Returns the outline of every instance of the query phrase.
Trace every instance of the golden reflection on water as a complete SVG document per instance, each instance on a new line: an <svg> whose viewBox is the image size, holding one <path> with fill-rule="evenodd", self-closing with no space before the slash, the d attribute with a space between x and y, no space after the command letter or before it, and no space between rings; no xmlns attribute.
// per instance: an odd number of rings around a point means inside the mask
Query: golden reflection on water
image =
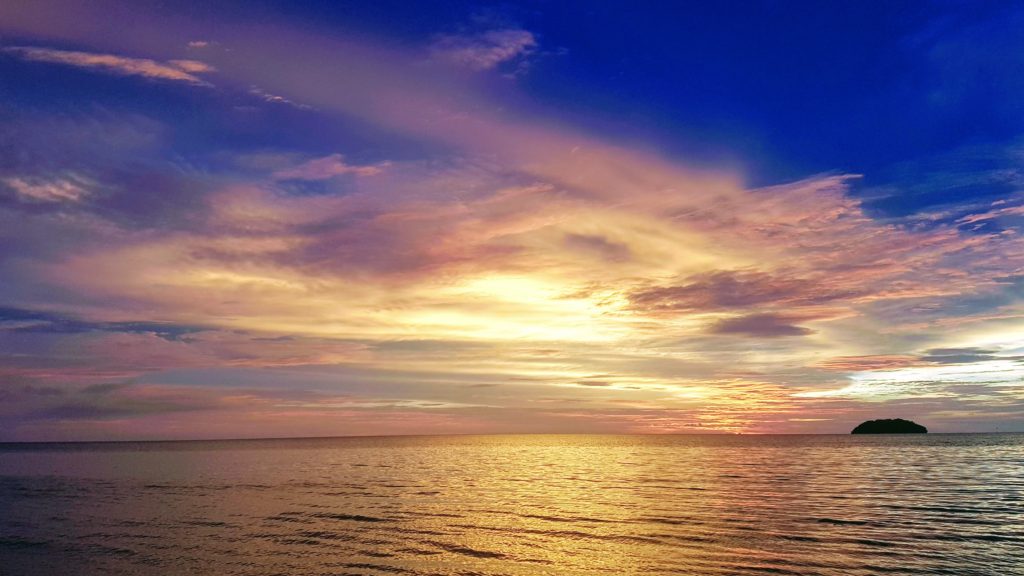
<svg viewBox="0 0 1024 576"><path fill-rule="evenodd" d="M0 543L11 565L86 573L349 574L734 574L777 573L866 574L883 572L917 574L986 566L972 573L1010 574L1023 545L1022 524L1024 436L931 436L918 438L762 437L515 436L278 441L208 444L138 445L136 449L4 453L0 463L0 504L12 511L0 524Z"/></svg>

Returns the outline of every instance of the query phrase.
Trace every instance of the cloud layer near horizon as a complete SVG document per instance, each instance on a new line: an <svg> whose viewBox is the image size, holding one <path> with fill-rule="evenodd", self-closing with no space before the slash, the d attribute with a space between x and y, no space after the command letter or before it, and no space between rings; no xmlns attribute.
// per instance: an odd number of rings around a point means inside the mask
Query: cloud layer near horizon
<svg viewBox="0 0 1024 576"><path fill-rule="evenodd" d="M0 287L0 417L6 438L33 439L472 432L770 432L845 431L864 417L894 414L924 418L939 429L969 428L992 418L1021 422L1024 324L1019 298L1024 247L1018 233L1023 203L1019 196L892 219L872 217L848 191L857 175L825 174L771 187L750 188L737 168L697 166L609 139L556 120L557 111L534 106L513 107L487 87L499 63L530 55L536 37L505 29L398 50L363 39L330 37L286 27L220 26L214 43L180 40L213 37L179 19L137 18L138 26L121 39L100 34L103 24L73 9L55 21L5 7L0 31L34 38L39 46L4 48L5 53L35 65L72 66L105 74L167 80L234 100L231 115L298 101L287 113L311 117L319 151L281 143L256 150L223 146L185 158L174 149L175 126L157 115L88 109L54 118L25 109L5 127L4 145L19 152L0 167L0 273L15 280ZM368 146L352 135L355 119L363 132L401 139L392 146Z"/></svg>

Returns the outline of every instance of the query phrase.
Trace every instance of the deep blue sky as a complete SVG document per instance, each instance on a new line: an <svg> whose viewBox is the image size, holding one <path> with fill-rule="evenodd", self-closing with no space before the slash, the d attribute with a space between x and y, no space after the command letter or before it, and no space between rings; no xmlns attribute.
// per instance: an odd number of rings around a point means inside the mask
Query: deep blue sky
<svg viewBox="0 0 1024 576"><path fill-rule="evenodd" d="M255 23L287 20L322 31L364 35L396 45L421 46L444 34L467 34L501 27L529 29L540 43L527 72L517 75L517 97L558 110L566 118L593 131L632 144L640 142L686 161L739 164L752 185L778 184L819 172L856 173L865 177L853 187L879 215L902 215L933 205L1006 194L1008 184L989 175L1014 165L1003 151L1015 147L1024 122L1024 11L1014 2L720 2L699 3L549 2L487 3L448 1L425 5L391 0L382 2L252 2L242 11L199 3L186 10L198 18L222 18ZM292 138L296 146L317 150L316 133L289 129L304 120L296 115L249 130L245 119L234 123L219 110L189 100L211 96L138 85L133 93L107 78L0 59L0 73L20 80L0 86L8 101L67 110L83 104L82 89L112 106L174 118L184 139L192 122L199 133L184 148L190 153L231 140L257 148ZM74 73L75 93L61 89ZM498 80L491 89L499 93L507 88ZM943 176L955 171L955 185ZM223 129L204 131L213 122ZM393 154L393 141L382 144ZM927 182L946 180L936 187Z"/></svg>
<svg viewBox="0 0 1024 576"><path fill-rule="evenodd" d="M419 44L440 33L464 33L500 26L521 26L537 35L543 52L520 81L531 96L557 107L571 102L573 115L599 130L626 139L654 141L683 158L736 159L746 168L753 184L777 183L817 172L836 171L864 174L864 186L904 184L909 178L906 162L921 163L920 170L935 170L933 159L968 148L1012 145L1024 126L1024 18L1019 2L519 2L515 3L439 2L424 6L397 1L368 3L258 3L249 16L255 20L272 19L285 10L310 22L385 36L397 42ZM903 198L878 203L880 208L901 213L937 203L1006 192L984 182L951 192L920 190ZM996 159L974 167L983 172L1002 165Z"/></svg>

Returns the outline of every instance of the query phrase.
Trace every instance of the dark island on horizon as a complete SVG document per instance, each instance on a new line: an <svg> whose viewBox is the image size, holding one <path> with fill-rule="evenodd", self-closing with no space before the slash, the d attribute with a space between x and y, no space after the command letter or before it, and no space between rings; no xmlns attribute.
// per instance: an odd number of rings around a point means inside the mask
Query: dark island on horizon
<svg viewBox="0 0 1024 576"><path fill-rule="evenodd" d="M898 434L927 433L927 428L912 421L898 418L894 419L882 419L865 421L854 428L850 434Z"/></svg>

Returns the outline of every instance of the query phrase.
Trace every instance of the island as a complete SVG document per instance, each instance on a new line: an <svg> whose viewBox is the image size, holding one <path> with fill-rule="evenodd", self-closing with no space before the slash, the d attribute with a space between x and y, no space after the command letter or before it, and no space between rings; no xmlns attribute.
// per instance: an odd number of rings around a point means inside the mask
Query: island
<svg viewBox="0 0 1024 576"><path fill-rule="evenodd" d="M866 421L860 424L853 429L851 434L896 434L927 433L927 428L912 421L897 418L895 419L882 419Z"/></svg>

